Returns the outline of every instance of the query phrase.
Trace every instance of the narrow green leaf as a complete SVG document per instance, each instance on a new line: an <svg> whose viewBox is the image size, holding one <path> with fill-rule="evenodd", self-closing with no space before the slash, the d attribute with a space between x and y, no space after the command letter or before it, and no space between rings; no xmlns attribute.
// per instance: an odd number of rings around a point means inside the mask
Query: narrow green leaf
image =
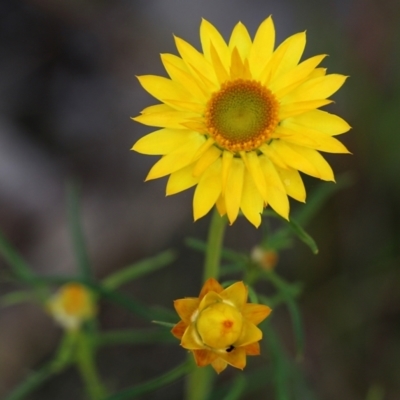
<svg viewBox="0 0 400 400"><path fill-rule="evenodd" d="M306 226L311 220L320 210L326 202L331 196L337 192L354 184L355 180L354 174L350 172L347 172L342 174L337 177L336 184L328 183L323 183L319 185L317 189L308 196L308 200L304 207L300 208L295 217L299 224Z"/></svg>
<svg viewBox="0 0 400 400"><path fill-rule="evenodd" d="M241 262L246 261L247 261L248 257L242 253L226 248L222 248L221 253L221 258L225 260L236 262L241 261ZM189 247L197 251L204 252L202 253L206 252L207 246L206 242L203 241L198 239L192 238L191 239L190 237L185 239L185 244Z"/></svg>
<svg viewBox="0 0 400 400"><path fill-rule="evenodd" d="M29 302L33 300L35 298L34 297L31 292L25 291L15 291L2 296L0 299L0 307L5 307L25 302Z"/></svg>
<svg viewBox="0 0 400 400"><path fill-rule="evenodd" d="M168 328L172 328L171 329L175 326L175 324L167 322L154 320L153 319L152 323Z"/></svg>
<svg viewBox="0 0 400 400"><path fill-rule="evenodd" d="M11 245L6 239L0 231L0 252L3 256L10 266L14 275L18 278L23 281L28 282L33 275L33 273L27 264L19 254Z"/></svg>
<svg viewBox="0 0 400 400"><path fill-rule="evenodd" d="M25 397L39 387L52 376L55 371L52 362L46 364L41 368L27 376L24 381L7 396L4 400L20 400L25 399Z"/></svg>
<svg viewBox="0 0 400 400"><path fill-rule="evenodd" d="M82 227L82 221L80 213L79 195L79 191L76 183L70 182L67 186L67 213L72 242L80 275L84 280L89 281L93 279L88 255Z"/></svg>
<svg viewBox="0 0 400 400"><path fill-rule="evenodd" d="M238 375L231 386L231 387L227 395L223 397L223 400L240 400L245 391L247 383L246 377L243 375Z"/></svg>
<svg viewBox="0 0 400 400"><path fill-rule="evenodd" d="M176 253L170 250L169 250L152 257L148 258L140 261L121 270L109 276L103 280L103 286L111 289L115 289L120 286L128 282L155 271L160 269L168 265L176 259Z"/></svg>
<svg viewBox="0 0 400 400"><path fill-rule="evenodd" d="M297 304L293 299L288 297L286 300L291 319L294 334L295 338L296 350L297 355L296 356L299 360L302 358L304 350L304 333L302 319L301 314L299 308Z"/></svg>
<svg viewBox="0 0 400 400"><path fill-rule="evenodd" d="M146 393L149 393L172 383L188 373L192 368L192 364L187 361L177 367L163 375L131 388L122 391L116 394L109 396L104 400L130 400Z"/></svg>
<svg viewBox="0 0 400 400"><path fill-rule="evenodd" d="M289 390L290 386L289 381L289 369L286 355L283 349L278 337L272 328L269 322L263 324L263 330L265 334L264 336L268 345L273 365L274 365L273 372L273 379L275 390L275 398L278 400L290 400Z"/></svg>
<svg viewBox="0 0 400 400"><path fill-rule="evenodd" d="M170 331L163 329L133 329L131 330L115 331L103 332L97 335L96 340L96 346L106 346L120 344L133 344L140 345L144 344L165 343L176 343L176 338L171 335Z"/></svg>
<svg viewBox="0 0 400 400"><path fill-rule="evenodd" d="M301 240L310 247L310 248L314 254L318 254L318 248L314 240L293 218L288 222L293 231L298 237Z"/></svg>

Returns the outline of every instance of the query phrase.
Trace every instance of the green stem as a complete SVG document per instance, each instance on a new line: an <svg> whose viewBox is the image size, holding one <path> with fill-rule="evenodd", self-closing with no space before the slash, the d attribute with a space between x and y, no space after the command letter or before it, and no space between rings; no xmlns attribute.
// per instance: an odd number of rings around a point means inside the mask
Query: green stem
<svg viewBox="0 0 400 400"><path fill-rule="evenodd" d="M224 234L227 220L226 217L221 217L218 212L216 207L213 212L208 234L207 241L207 245L203 275L204 281L210 278L218 279L219 275L220 260Z"/></svg>
<svg viewBox="0 0 400 400"><path fill-rule="evenodd" d="M76 333L78 335L77 340L76 362L88 394L91 400L100 400L106 398L106 393L105 389L102 385L96 369L93 347L89 337L83 332L81 331Z"/></svg>
<svg viewBox="0 0 400 400"><path fill-rule="evenodd" d="M69 183L68 188L67 186L68 192L67 205L68 219L73 245L81 278L87 281L92 281L92 274L83 231L82 225L82 221L80 213L79 192L77 185L73 183Z"/></svg>
<svg viewBox="0 0 400 400"><path fill-rule="evenodd" d="M189 372L192 367L191 363L187 361L172 370L169 371L165 374L140 384L132 388L126 389L118 393L106 398L106 400L130 400L135 398L141 395L149 393L168 385L177 380Z"/></svg>
<svg viewBox="0 0 400 400"><path fill-rule="evenodd" d="M218 279L219 275L221 254L224 235L227 220L226 217L221 217L215 207L212 217L207 238L207 244L203 274L203 280L205 281L210 278ZM212 386L215 374L209 366L201 368L197 367L187 376L186 387L186 400L205 400L209 398L212 390ZM189 355L190 359L194 356Z"/></svg>

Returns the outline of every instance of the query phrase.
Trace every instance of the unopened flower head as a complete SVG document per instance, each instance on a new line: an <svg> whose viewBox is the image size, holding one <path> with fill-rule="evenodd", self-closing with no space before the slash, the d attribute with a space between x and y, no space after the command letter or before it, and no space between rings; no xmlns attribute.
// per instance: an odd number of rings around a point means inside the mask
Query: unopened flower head
<svg viewBox="0 0 400 400"><path fill-rule="evenodd" d="M255 246L251 252L251 260L263 269L269 271L273 270L276 266L278 262L278 254L275 250L271 249L265 249L259 246Z"/></svg>
<svg viewBox="0 0 400 400"><path fill-rule="evenodd" d="M55 320L66 330L75 330L79 329L82 323L95 315L96 309L91 293L84 285L77 283L68 283L61 287L55 295L49 300L47 305L49 311Z"/></svg>
<svg viewBox="0 0 400 400"><path fill-rule="evenodd" d="M262 331L256 326L270 314L271 309L264 305L247 303L248 290L242 282L238 282L225 289L214 279L210 279L205 282L198 298L187 298L176 300L174 306L181 320L176 324L172 330L173 335L181 340L181 347L192 351L197 365L202 367L211 364L218 374L229 365L241 369L246 366L246 355L260 355L259 342L262 338Z"/></svg>
<svg viewBox="0 0 400 400"><path fill-rule="evenodd" d="M221 216L226 213L231 224L235 221L240 210L255 227L260 226L262 209L268 205L285 218L289 217L289 196L301 202L305 201L306 193L299 171L326 181L334 181L332 169L319 152L348 153L347 148L333 136L349 131L350 127L344 120L319 108L332 102L328 98L342 86L347 77L339 74L326 74L326 69L318 67L326 55L318 55L300 62L306 43L306 33L302 32L289 37L275 49L275 29L270 16L259 27L253 40L242 23L236 24L227 44L213 24L203 19L200 27L201 53L181 38L174 37L179 55L161 54L161 60L170 78L148 75L138 77L142 87L162 103L146 108L134 120L146 125L162 128L138 140L132 150L145 154L163 156L151 169L146 180L169 176L166 192L169 196L196 185L193 201L194 219L202 218L215 204Z"/></svg>

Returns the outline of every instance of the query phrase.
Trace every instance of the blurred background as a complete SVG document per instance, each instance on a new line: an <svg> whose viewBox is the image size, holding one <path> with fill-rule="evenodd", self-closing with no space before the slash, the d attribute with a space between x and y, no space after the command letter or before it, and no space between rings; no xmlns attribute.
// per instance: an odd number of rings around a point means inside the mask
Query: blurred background
<svg viewBox="0 0 400 400"><path fill-rule="evenodd" d="M373 393L385 393L383 399L396 400L400 398L400 197L399 161L400 69L400 2L396 0L279 0L79 0L67 1L37 0L1 0L0 5L0 229L36 271L45 274L72 274L76 267L67 225L65 183L75 178L81 186L83 222L91 260L99 278L130 263L168 248L178 249L179 259L171 266L123 288L124 293L148 304L162 304L172 309L172 299L196 295L200 286L202 257L181 245L185 236L205 237L209 218L193 223L191 210L192 190L165 199L165 179L142 183L155 158L129 152L134 142L152 129L131 121L143 108L156 102L140 87L135 75L164 73L158 53L176 53L172 33L198 46L201 17L213 22L227 39L234 25L241 20L253 36L259 24L272 13L279 43L293 33L308 30L305 57L326 53L330 55L322 64L330 71L351 76L334 98L336 103L325 109L343 116L354 128L340 138L354 155L326 155L338 176L347 170L355 173L354 185L335 194L307 229L321 248L316 257L300 242L282 255L276 271L290 281L304 281L305 289L300 301L305 324L306 352L299 366L312 393L320 400L344 400L373 399ZM24 304L0 309L0 399L53 354L61 335L59 327L36 305ZM157 347L117 346L100 352L99 368L108 386L116 390L148 379L170 369L185 357L178 345ZM71 370L53 379L28 398L35 400L84 398L78 376ZM145 326L138 318L106 302L100 304L100 323L103 330ZM248 252L262 235L247 222L240 221L227 231L226 245ZM293 337L287 312L283 308L273 314L273 324L284 342L288 356L294 358ZM156 392L143 399L179 399L182 395L182 381L161 392ZM21 287L0 279L0 295ZM309 192L322 183L305 179ZM0 278L6 274L7 265L0 259ZM263 362L271 362L268 354L263 354Z"/></svg>

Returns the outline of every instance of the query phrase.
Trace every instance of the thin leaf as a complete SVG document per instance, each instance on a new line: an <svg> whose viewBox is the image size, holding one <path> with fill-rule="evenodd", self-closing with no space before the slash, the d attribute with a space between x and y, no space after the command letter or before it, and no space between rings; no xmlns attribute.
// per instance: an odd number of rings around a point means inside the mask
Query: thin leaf
<svg viewBox="0 0 400 400"><path fill-rule="evenodd" d="M298 237L303 242L310 247L311 251L315 254L318 254L319 251L316 243L312 237L292 218L288 223L293 231Z"/></svg>
<svg viewBox="0 0 400 400"><path fill-rule="evenodd" d="M192 368L192 363L187 361L170 371L165 374L138 385L129 389L126 389L116 394L109 396L104 400L129 400L137 397L146 393L149 393L170 384L175 381L179 379L186 374L189 373Z"/></svg>
<svg viewBox="0 0 400 400"><path fill-rule="evenodd" d="M231 387L227 395L223 397L223 400L239 400L242 396L243 395L246 388L247 382L247 381L244 375L238 375L231 386Z"/></svg>
<svg viewBox="0 0 400 400"><path fill-rule="evenodd" d="M278 337L270 325L270 323L265 323L263 325L266 341L268 345L270 351L272 362L274 366L273 373L273 378L275 389L275 398L278 400L290 400L289 390L290 386L289 381L289 372L288 363L286 359L286 355L284 352L281 344Z"/></svg>
<svg viewBox="0 0 400 400"><path fill-rule="evenodd" d="M295 217L299 224L305 227L323 206L330 197L337 192L345 188L352 186L355 182L355 178L354 174L350 172L346 172L338 176L337 179L336 184L328 183L324 183L319 185L317 189L312 193L310 195L305 206L300 208L298 212Z"/></svg>
<svg viewBox="0 0 400 400"><path fill-rule="evenodd" d="M91 281L93 278L86 246L82 226L82 222L80 214L79 199L79 194L77 186L74 182L67 185L67 209L68 219L72 242L80 275L85 281Z"/></svg>
<svg viewBox="0 0 400 400"><path fill-rule="evenodd" d="M103 286L109 289L115 289L120 286L128 282L136 279L147 274L160 269L168 265L177 258L175 252L168 250L153 257L142 260L115 273L109 276L103 280Z"/></svg>
<svg viewBox="0 0 400 400"><path fill-rule="evenodd" d="M164 329L131 329L133 330L116 331L112 331L100 333L96 338L96 346L106 346L120 344L133 344L140 345L144 344L165 343L176 342L176 338L174 338L170 332Z"/></svg>
<svg viewBox="0 0 400 400"><path fill-rule="evenodd" d="M30 278L34 275L28 265L18 253L11 245L6 239L0 231L0 252L11 267L13 274L21 280L29 283Z"/></svg>
<svg viewBox="0 0 400 400"><path fill-rule="evenodd" d="M175 325L175 324L162 321L153 320L152 323L162 326L169 328L173 328Z"/></svg>
<svg viewBox="0 0 400 400"><path fill-rule="evenodd" d="M5 295L0 298L0 307L5 307L25 302L29 302L33 300L35 298L34 297L31 292L25 291L14 291L16 292L12 292Z"/></svg>
<svg viewBox="0 0 400 400"><path fill-rule="evenodd" d="M225 260L233 261L234 262L247 260L248 257L243 254L230 249L224 248L221 251L221 258ZM185 244L189 247L197 251L199 251L205 253L207 248L207 246L206 242L193 238L186 238L185 240Z"/></svg>
<svg viewBox="0 0 400 400"><path fill-rule="evenodd" d="M291 298L287 298L286 300L291 319L293 330L295 336L296 352L296 356L299 361L303 357L304 347L304 332L301 314L298 306L296 302Z"/></svg>

